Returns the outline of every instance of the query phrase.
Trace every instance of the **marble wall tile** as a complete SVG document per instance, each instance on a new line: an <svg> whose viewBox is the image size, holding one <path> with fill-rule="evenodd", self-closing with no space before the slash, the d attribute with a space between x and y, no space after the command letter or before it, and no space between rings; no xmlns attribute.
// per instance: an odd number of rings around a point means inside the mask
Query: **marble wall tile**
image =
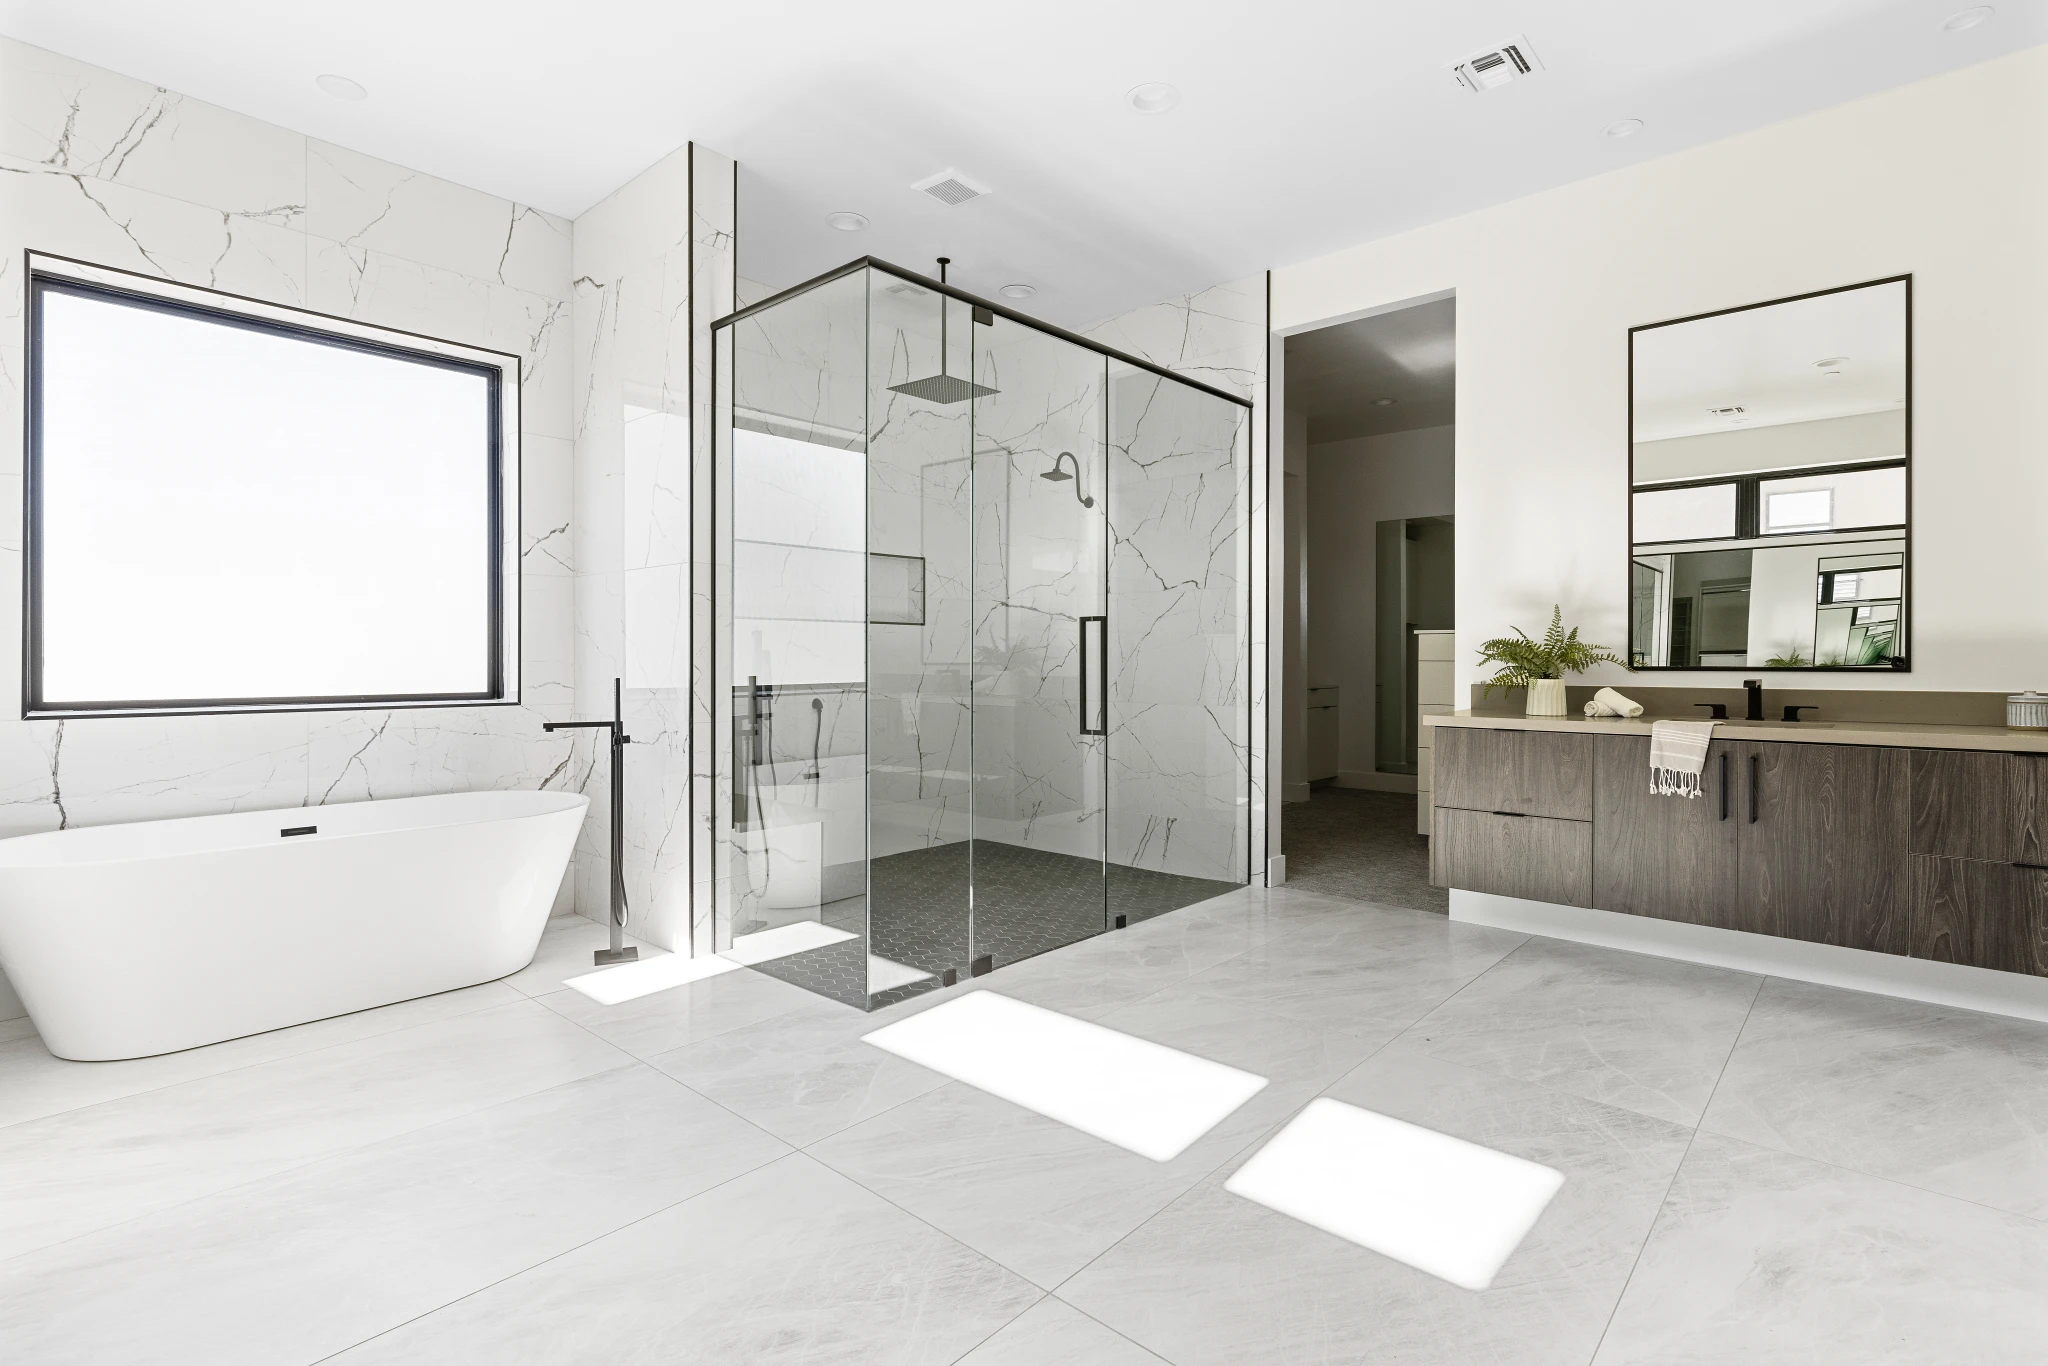
<svg viewBox="0 0 2048 1366"><path fill-rule="evenodd" d="M320 140L307 140L305 170L305 232L344 245L398 255L479 279L540 293L559 293L571 263L571 224L558 217Z"/></svg>
<svg viewBox="0 0 2048 1366"><path fill-rule="evenodd" d="M87 181L136 188L234 217L257 218L282 226L304 228L307 141L301 134L10 39L0 39L0 153Z"/></svg>

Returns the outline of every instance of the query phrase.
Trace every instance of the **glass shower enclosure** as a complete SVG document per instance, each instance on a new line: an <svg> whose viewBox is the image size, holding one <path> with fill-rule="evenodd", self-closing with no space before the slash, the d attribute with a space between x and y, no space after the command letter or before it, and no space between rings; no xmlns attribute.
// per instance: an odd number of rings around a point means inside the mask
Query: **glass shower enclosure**
<svg viewBox="0 0 2048 1366"><path fill-rule="evenodd" d="M896 266L866 258L714 323L712 726L700 742L713 758L713 928L718 951L790 981L867 1009L1242 887L1251 875L1250 405Z"/></svg>

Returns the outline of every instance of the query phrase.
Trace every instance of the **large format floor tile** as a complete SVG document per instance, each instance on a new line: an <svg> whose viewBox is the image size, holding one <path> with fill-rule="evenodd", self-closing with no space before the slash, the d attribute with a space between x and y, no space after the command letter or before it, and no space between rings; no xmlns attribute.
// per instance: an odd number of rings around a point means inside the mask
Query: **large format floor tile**
<svg viewBox="0 0 2048 1366"><path fill-rule="evenodd" d="M562 990L566 979L603 970L594 964L593 952L609 946L609 926L579 915L569 915L549 920L531 962L520 971L501 980L508 986L527 996L539 996ZM624 943L639 949L639 962L666 955L664 950L631 936L624 936Z"/></svg>
<svg viewBox="0 0 2048 1366"><path fill-rule="evenodd" d="M941 1366L953 1362L1040 1298L1031 1285L802 1154L793 1154L332 1358L335 1366L402 1363L406 1366L616 1366L620 1363L690 1362L785 1366L801 1363L889 1363L893 1366Z"/></svg>
<svg viewBox="0 0 2048 1366"><path fill-rule="evenodd" d="M1591 1356L1686 1146L1690 1130L1642 1115L1444 1062L1395 1043L1328 1090L1337 1099L1553 1167L1567 1180L1487 1291L1469 1292L1227 1192L1223 1185L1234 1160L1060 1287L1060 1298L1179 1366L1219 1363L1513 1363L1517 1366L1582 1366Z"/></svg>
<svg viewBox="0 0 2048 1366"><path fill-rule="evenodd" d="M1596 1359L1597 1366L1715 1366L1731 1362L1776 1366L1837 1362L1868 1366L2030 1366L2043 1360L2048 1326L2048 1224L1711 1134L1700 1134L1687 1157Z"/></svg>
<svg viewBox="0 0 2048 1366"><path fill-rule="evenodd" d="M21 1253L248 1182L325 1155L338 1153L630 1062L624 1054L527 1000L174 1086L0 1129L0 1257Z"/></svg>
<svg viewBox="0 0 2048 1366"><path fill-rule="evenodd" d="M604 1072L59 1244L42 1254L0 1262L0 1333L9 1360L39 1366L204 1363L208 1366L258 1366L315 1361L778 1158L788 1147L647 1067Z"/></svg>
<svg viewBox="0 0 2048 1366"><path fill-rule="evenodd" d="M0 1127L338 1045L520 1000L519 994L497 981L159 1056L84 1064L53 1057L31 1029L22 1037L0 1044Z"/></svg>
<svg viewBox="0 0 2048 1366"><path fill-rule="evenodd" d="M837 1015L802 1012L736 1029L651 1058L654 1066L793 1145L805 1146L946 1084L947 1078L864 1042L861 1036L881 1026L869 1016L850 1010Z"/></svg>
<svg viewBox="0 0 2048 1366"><path fill-rule="evenodd" d="M1698 1123L1762 981L1759 976L1554 940L1532 939L1421 1020L1405 1038L1436 1056L1687 1125Z"/></svg>
<svg viewBox="0 0 2048 1366"><path fill-rule="evenodd" d="M1523 943L1525 935L1451 922L1425 913L1357 906L1344 913L1321 913L1188 980L1190 990L1219 1001L1251 1006L1265 1013L1306 1024L1344 1029L1380 1040L1404 1030Z"/></svg>
<svg viewBox="0 0 2048 1366"><path fill-rule="evenodd" d="M946 1232L1050 1290L1237 1152L1262 1136L1370 1052L1371 1043L1343 1031L1308 1028L1197 995L1182 986L1164 991L1101 1017L1097 1023L1268 1078L1268 1085L1170 1162L1155 1162L958 1082L951 1084L814 1145L812 1154Z"/></svg>
<svg viewBox="0 0 2048 1366"><path fill-rule="evenodd" d="M1708 1130L2037 1218L2048 1217L2048 1025L1772 978L1761 992L1701 1127Z"/></svg>
<svg viewBox="0 0 2048 1366"><path fill-rule="evenodd" d="M799 1012L822 1017L858 1018L858 1011L762 973L743 968L669 988L614 1005L604 1005L574 990L562 990L534 998L538 1003L644 1060L722 1033L773 1018Z"/></svg>
<svg viewBox="0 0 2048 1366"><path fill-rule="evenodd" d="M1161 1359L1052 1296L1047 1296L962 1359L958 1366L1165 1366Z"/></svg>

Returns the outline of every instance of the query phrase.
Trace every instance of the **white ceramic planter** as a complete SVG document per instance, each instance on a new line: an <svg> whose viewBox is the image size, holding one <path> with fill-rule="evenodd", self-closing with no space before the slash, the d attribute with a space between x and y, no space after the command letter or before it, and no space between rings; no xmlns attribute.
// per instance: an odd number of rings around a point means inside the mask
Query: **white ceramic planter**
<svg viewBox="0 0 2048 1366"><path fill-rule="evenodd" d="M1528 687L1525 714L1529 716L1563 716L1567 714L1565 682L1561 679L1543 679L1532 682Z"/></svg>

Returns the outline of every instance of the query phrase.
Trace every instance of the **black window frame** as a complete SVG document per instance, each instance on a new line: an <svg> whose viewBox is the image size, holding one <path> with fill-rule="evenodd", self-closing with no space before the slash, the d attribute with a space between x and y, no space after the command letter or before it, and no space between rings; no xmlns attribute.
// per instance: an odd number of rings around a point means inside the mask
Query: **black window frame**
<svg viewBox="0 0 2048 1366"><path fill-rule="evenodd" d="M371 710L520 705L518 661L507 660L508 612L519 610L524 567L505 542L507 524L518 525L524 482L509 506L506 494L507 380L515 413L520 399L521 359L509 353L31 250L25 253L22 535L22 608L21 715L24 720ZM43 689L43 319L43 300L52 293L79 296L274 336L476 375L486 381L488 506L486 516L488 614L486 684L482 691L160 699L79 702L48 698ZM405 337L499 360L484 361L373 339L360 333ZM261 309L260 313L169 297L170 291ZM94 278L43 268L38 261L80 268ZM134 286L104 283L108 275L137 280ZM310 320L304 323L282 320L276 313Z"/></svg>

